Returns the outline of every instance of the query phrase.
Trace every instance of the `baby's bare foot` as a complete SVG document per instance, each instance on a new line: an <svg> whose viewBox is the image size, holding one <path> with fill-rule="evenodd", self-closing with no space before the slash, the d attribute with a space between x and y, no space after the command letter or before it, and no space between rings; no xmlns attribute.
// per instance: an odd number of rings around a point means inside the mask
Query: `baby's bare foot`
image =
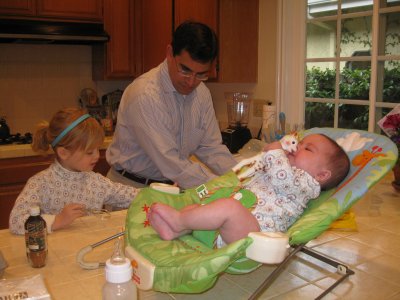
<svg viewBox="0 0 400 300"><path fill-rule="evenodd" d="M150 224L163 240L165 240L169 241L174 239L178 237L180 235L179 234L173 231L170 227L167 222L165 222L163 218L162 219L158 213L157 214L157 209L155 208L155 204L153 204L149 213L149 216Z"/></svg>

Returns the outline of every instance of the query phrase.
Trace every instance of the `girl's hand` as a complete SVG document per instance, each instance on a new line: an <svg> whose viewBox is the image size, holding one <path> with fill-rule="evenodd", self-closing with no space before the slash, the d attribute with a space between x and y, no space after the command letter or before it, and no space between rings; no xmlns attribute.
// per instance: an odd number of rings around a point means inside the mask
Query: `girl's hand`
<svg viewBox="0 0 400 300"><path fill-rule="evenodd" d="M53 231L64 228L70 225L74 220L78 218L86 215L86 206L82 204L72 203L65 205L62 211L57 215L56 215L52 228Z"/></svg>

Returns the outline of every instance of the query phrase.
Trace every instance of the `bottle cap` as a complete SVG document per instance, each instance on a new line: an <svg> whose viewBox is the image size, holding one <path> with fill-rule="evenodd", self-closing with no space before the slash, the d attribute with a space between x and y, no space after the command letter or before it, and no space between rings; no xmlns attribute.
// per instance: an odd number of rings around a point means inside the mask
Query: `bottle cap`
<svg viewBox="0 0 400 300"><path fill-rule="evenodd" d="M113 264L109 258L106 262L105 273L106 280L107 282L116 283L121 283L126 282L132 279L133 270L130 262L129 259L125 258L125 261L122 265L121 263L117 264Z"/></svg>
<svg viewBox="0 0 400 300"><path fill-rule="evenodd" d="M36 216L40 215L40 207L36 205L29 208L31 209L29 211L31 216Z"/></svg>

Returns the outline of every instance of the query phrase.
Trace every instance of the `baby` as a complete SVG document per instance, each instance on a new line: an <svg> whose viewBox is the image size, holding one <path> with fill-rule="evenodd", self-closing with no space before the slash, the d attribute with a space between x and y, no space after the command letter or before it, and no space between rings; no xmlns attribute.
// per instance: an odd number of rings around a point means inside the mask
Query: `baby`
<svg viewBox="0 0 400 300"><path fill-rule="evenodd" d="M179 211L165 204L157 203L152 205L149 217L152 226L159 234L162 239L171 240L195 230L220 230L217 245L222 246L226 243L231 243L247 236L249 232L264 231L276 231L285 232L292 223L300 216L309 200L319 196L321 189L329 189L335 187L347 176L350 166L348 157L342 148L333 140L323 134L312 134L307 136L300 142L296 151L292 153L285 153L280 142L274 142L266 146L264 157L267 163L262 174L257 173L250 181L244 184L244 188L253 192L257 197L257 203L250 212L238 201L233 198L222 198L204 205L197 204L188 206Z"/></svg>

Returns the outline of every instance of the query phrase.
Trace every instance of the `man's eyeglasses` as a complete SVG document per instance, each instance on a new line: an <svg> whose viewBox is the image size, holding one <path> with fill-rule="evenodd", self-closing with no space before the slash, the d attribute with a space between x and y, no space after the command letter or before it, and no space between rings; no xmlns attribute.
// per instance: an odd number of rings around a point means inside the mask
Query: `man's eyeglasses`
<svg viewBox="0 0 400 300"><path fill-rule="evenodd" d="M206 73L196 73L189 69L186 69L186 67L181 65L177 63L176 59L174 58L177 68L179 74L184 77L189 78L193 77L193 76L198 80L202 81L206 81L208 78L208 72Z"/></svg>

